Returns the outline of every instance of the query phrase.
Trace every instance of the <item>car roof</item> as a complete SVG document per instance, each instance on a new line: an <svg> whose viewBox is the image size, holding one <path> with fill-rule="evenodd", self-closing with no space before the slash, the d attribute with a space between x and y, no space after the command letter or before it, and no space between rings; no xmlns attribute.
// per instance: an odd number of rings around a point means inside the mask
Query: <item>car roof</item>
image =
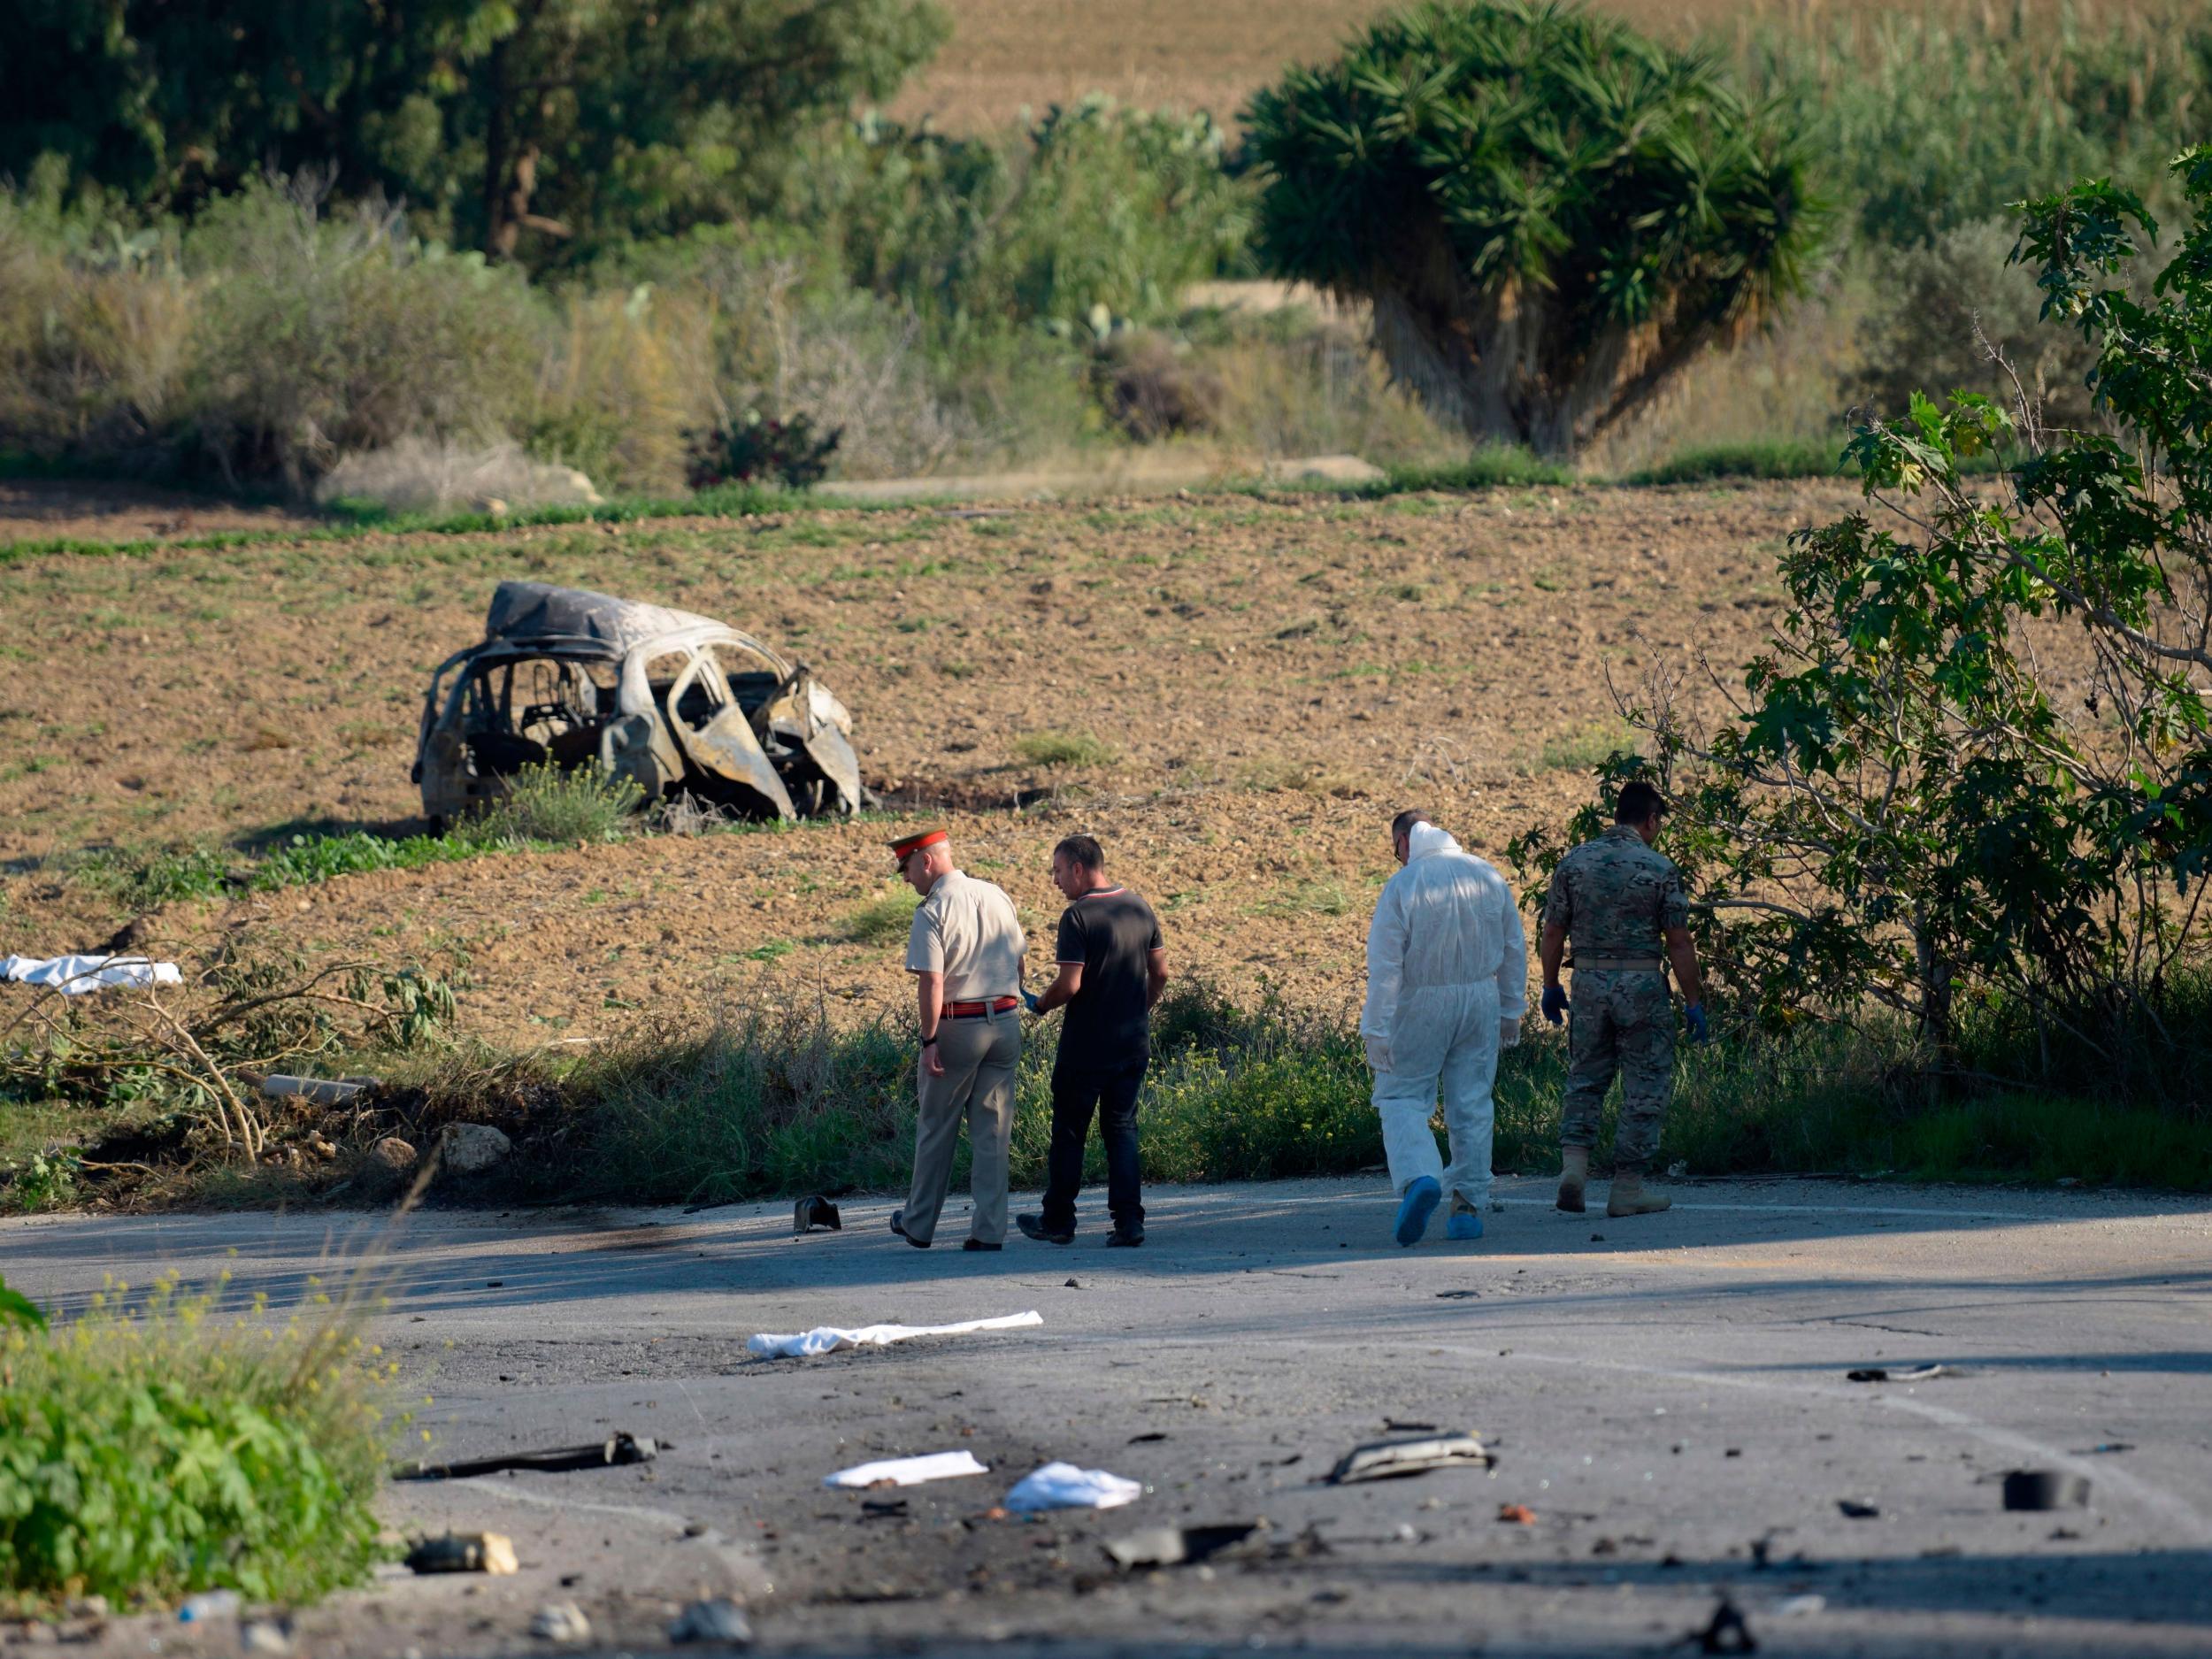
<svg viewBox="0 0 2212 1659"><path fill-rule="evenodd" d="M484 648L554 649L564 654L619 660L635 652L657 648L673 651L726 639L752 651L786 672L788 666L778 652L727 625L697 614L585 590L527 580L504 580L496 588L487 613Z"/></svg>

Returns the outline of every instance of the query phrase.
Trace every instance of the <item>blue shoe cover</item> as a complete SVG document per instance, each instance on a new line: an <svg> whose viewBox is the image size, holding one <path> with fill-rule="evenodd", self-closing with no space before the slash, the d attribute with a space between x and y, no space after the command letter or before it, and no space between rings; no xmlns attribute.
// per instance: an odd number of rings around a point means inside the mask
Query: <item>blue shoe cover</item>
<svg viewBox="0 0 2212 1659"><path fill-rule="evenodd" d="M1447 1234L1448 1239L1457 1240L1475 1240L1484 1237L1483 1223L1479 1215L1471 1211L1455 1212L1448 1217Z"/></svg>
<svg viewBox="0 0 2212 1659"><path fill-rule="evenodd" d="M1434 1179L1424 1177L1410 1182L1398 1210L1394 1230L1395 1240L1402 1246L1409 1247L1419 1241L1424 1235L1431 1217L1442 1197L1440 1186Z"/></svg>

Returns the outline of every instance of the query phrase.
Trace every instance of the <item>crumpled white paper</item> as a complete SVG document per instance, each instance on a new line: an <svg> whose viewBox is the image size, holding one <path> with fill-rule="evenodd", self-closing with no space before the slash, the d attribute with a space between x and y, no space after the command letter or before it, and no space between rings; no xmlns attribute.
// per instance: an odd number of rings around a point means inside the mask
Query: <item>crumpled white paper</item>
<svg viewBox="0 0 2212 1659"><path fill-rule="evenodd" d="M764 1357L813 1357L845 1348L883 1346L920 1336L966 1334L973 1332L1041 1325L1041 1314L1033 1311L935 1326L911 1326L886 1324L856 1328L818 1327L803 1333L787 1335L764 1333L753 1335L746 1344L749 1354Z"/></svg>
<svg viewBox="0 0 2212 1659"><path fill-rule="evenodd" d="M945 1479L988 1473L988 1470L968 1451L959 1450L872 1462L833 1473L825 1479L824 1486L841 1488L865 1488L882 1484L907 1486Z"/></svg>
<svg viewBox="0 0 2212 1659"><path fill-rule="evenodd" d="M1064 1462L1052 1462L1040 1467L1010 1489L1004 1504L1010 1511L1027 1512L1062 1508L1109 1509L1128 1504L1142 1494L1142 1484L1099 1470L1083 1470Z"/></svg>
<svg viewBox="0 0 2212 1659"><path fill-rule="evenodd" d="M12 954L0 961L0 979L53 987L65 995L81 995L111 986L181 985L180 971L174 963L152 961L137 956L73 955L42 959Z"/></svg>

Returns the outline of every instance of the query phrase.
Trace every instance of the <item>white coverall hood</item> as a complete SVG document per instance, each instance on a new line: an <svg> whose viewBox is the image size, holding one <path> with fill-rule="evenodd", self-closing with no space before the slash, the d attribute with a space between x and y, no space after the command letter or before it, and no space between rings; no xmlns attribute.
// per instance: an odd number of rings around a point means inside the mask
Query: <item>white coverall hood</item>
<svg viewBox="0 0 2212 1659"><path fill-rule="evenodd" d="M1360 1027L1376 1069L1375 1094L1394 1187L1400 1194L1419 1175L1440 1179L1455 1205L1479 1209L1489 1192L1494 1109L1492 1097L1502 1021L1518 1021L1526 1011L1527 945L1513 891L1493 865L1461 849L1452 835L1423 822L1411 829L1407 863L1387 883L1379 901L1367 941L1368 987ZM1453 1155L1450 1170L1443 1170L1429 1124L1440 1087Z"/></svg>

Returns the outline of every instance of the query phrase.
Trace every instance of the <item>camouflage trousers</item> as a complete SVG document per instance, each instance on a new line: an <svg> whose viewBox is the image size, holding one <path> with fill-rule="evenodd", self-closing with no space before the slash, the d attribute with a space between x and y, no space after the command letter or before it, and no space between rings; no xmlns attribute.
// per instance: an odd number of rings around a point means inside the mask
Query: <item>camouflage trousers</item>
<svg viewBox="0 0 2212 1659"><path fill-rule="evenodd" d="M1643 1173L1657 1148L1673 1081L1675 1018L1668 979L1656 970L1578 970L1572 980L1570 1032L1571 1066L1564 1094L1562 1145L1594 1148L1597 1139L1601 1105L1617 1071L1624 1080L1615 1144L1615 1164L1619 1172Z"/></svg>

